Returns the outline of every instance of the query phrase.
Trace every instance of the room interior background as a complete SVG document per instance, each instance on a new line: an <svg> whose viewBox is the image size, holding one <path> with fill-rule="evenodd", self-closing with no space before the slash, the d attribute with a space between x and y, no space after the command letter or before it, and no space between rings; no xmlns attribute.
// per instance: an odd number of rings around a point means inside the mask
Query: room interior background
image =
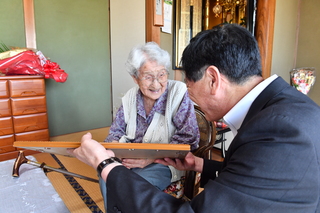
<svg viewBox="0 0 320 213"><path fill-rule="evenodd" d="M92 1L82 0L67 1L61 0L34 0L37 49L42 51L51 60L58 63L70 76L65 83L57 83L50 79L46 80L47 103L49 123L50 136L55 136L110 126L115 112L120 105L123 94L135 84L124 68L124 63L131 48L137 44L145 43L145 0L96 0ZM320 44L319 40L320 32L316 25L320 20L320 15L317 8L320 8L320 2L316 0L277 0L276 5L271 74L276 74L283 77L286 81L290 82L289 73L293 68L302 67L315 67L320 70ZM0 0L0 41L11 46L26 47L24 27L23 0ZM160 46L172 54L173 39L171 34L161 32L160 37ZM320 84L316 81L315 85L308 95L320 105ZM174 79L178 71L170 70L170 78Z"/></svg>

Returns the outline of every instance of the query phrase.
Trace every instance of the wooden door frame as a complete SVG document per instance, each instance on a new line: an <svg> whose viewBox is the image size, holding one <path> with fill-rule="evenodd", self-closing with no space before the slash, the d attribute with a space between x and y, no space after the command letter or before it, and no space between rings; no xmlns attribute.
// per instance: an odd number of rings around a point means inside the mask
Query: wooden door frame
<svg viewBox="0 0 320 213"><path fill-rule="evenodd" d="M24 17L25 31L26 43L26 47L29 48L37 49L36 40L35 26L34 13L34 1L32 0L23 0Z"/></svg>
<svg viewBox="0 0 320 213"><path fill-rule="evenodd" d="M145 2L146 8L145 6L146 12L146 42L154 41L160 45L160 31L161 26L158 26L154 25L154 13L155 15L154 5L155 1L153 0L145 0Z"/></svg>
<svg viewBox="0 0 320 213"><path fill-rule="evenodd" d="M276 0L257 0L257 14L256 21L255 36L259 46L260 50L262 70L262 75L265 79L271 75L272 53L273 49L274 25L276 1Z"/></svg>
<svg viewBox="0 0 320 213"><path fill-rule="evenodd" d="M262 69L262 76L265 78L269 77L271 73L272 53L273 47L274 25L275 12L276 0L257 0L257 4L255 36L257 40L260 49ZM154 41L160 45L160 27L153 25L153 2L152 0L146 0L146 42L150 41Z"/></svg>

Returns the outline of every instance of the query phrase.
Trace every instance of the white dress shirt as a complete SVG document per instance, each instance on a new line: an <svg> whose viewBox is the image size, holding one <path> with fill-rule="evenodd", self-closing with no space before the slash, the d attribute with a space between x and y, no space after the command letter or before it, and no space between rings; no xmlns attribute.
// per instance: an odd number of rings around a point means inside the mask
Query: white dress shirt
<svg viewBox="0 0 320 213"><path fill-rule="evenodd" d="M224 122L228 125L232 132L235 137L237 134L237 130L239 129L253 102L262 91L272 82L279 76L275 74L260 83L255 87L237 103L223 118Z"/></svg>

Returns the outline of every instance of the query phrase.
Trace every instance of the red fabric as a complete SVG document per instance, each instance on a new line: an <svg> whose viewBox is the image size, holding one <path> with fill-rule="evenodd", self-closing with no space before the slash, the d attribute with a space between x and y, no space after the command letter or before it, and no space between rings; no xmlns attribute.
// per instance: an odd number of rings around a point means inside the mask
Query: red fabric
<svg viewBox="0 0 320 213"><path fill-rule="evenodd" d="M42 66L39 58L37 54L30 50L27 50L16 55L5 59L0 60L0 72L6 75L44 75L45 78L51 78L58 82L64 83L67 80L68 74L63 71L57 63L47 60L45 64Z"/></svg>
<svg viewBox="0 0 320 213"><path fill-rule="evenodd" d="M5 74L8 75L17 75L21 74L30 75L39 75L44 74L42 70L42 67L39 60L37 55L36 55L33 51L29 50L20 53L14 56L1 60L0 61L0 71Z"/></svg>
<svg viewBox="0 0 320 213"><path fill-rule="evenodd" d="M47 59L46 64L43 65L43 69L45 73L45 78L53 78L56 82L60 82L62 83L66 81L68 76L68 74L63 71L65 70L60 69L60 66L56 63L49 60L48 61Z"/></svg>

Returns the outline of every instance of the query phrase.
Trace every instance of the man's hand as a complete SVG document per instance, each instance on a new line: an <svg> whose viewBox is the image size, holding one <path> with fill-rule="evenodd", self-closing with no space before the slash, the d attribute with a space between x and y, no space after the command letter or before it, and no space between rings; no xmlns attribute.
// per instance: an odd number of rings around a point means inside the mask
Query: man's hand
<svg viewBox="0 0 320 213"><path fill-rule="evenodd" d="M153 162L158 163L160 163L164 165L170 165L176 168L176 169L184 171L185 170L191 170L199 172L202 172L203 164L203 159L195 156L190 152L189 152L184 159L170 159L172 158L157 159Z"/></svg>
<svg viewBox="0 0 320 213"><path fill-rule="evenodd" d="M122 164L128 168L130 169L131 168L143 168L150 164L154 162L154 159L133 159L125 158L123 159L122 160Z"/></svg>
<svg viewBox="0 0 320 213"><path fill-rule="evenodd" d="M99 163L108 158L113 157L115 156L112 150L107 150L98 142L92 139L92 137L91 133L87 133L82 137L81 142L81 146L75 149L67 149L68 153L74 156L80 160L81 161L91 166L95 169L96 169L99 164Z"/></svg>

